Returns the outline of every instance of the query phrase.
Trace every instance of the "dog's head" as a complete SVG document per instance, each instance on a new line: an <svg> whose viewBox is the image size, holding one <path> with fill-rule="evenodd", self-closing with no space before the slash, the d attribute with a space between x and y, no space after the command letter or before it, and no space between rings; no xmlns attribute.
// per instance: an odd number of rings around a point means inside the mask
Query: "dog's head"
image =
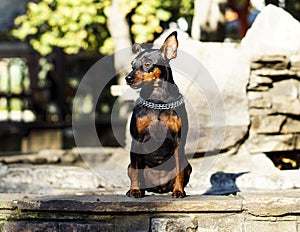
<svg viewBox="0 0 300 232"><path fill-rule="evenodd" d="M135 44L133 47L133 52L138 54L135 59L131 62L132 66L132 70L125 78L128 85L135 89L141 88L145 85L149 84L153 84L161 80L168 81L167 79L166 69L169 65L169 61L177 56L178 41L177 38L177 32L175 31L168 36L160 49L146 49L143 45L139 44Z"/></svg>

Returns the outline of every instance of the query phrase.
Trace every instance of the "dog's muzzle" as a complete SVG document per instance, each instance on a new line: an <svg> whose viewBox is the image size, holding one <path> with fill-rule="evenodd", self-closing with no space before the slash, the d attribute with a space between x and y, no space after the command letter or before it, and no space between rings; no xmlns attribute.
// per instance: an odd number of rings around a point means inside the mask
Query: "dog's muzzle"
<svg viewBox="0 0 300 232"><path fill-rule="evenodd" d="M133 76L129 74L129 75L125 77L125 79L128 85L130 85L134 83L134 77Z"/></svg>

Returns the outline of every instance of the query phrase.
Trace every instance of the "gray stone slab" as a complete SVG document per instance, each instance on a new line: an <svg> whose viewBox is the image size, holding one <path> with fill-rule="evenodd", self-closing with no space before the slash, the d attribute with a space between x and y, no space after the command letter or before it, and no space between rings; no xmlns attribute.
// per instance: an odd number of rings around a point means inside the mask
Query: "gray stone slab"
<svg viewBox="0 0 300 232"><path fill-rule="evenodd" d="M271 85L273 82L271 78L264 76L251 75L250 78L250 83L254 82L255 83L259 84L260 85Z"/></svg>
<svg viewBox="0 0 300 232"><path fill-rule="evenodd" d="M38 222L34 223L26 222L8 222L10 223L5 223L5 224L2 229L3 232L11 232L15 231L20 232L24 232L33 231L34 228L34 231L43 231L47 232L58 231L58 228L56 223L54 222Z"/></svg>
<svg viewBox="0 0 300 232"><path fill-rule="evenodd" d="M179 217L181 218L175 217L170 216L168 217L155 217L151 219L151 230L152 232L179 231L194 231L198 228L198 224L194 217L188 217L190 216L183 217Z"/></svg>
<svg viewBox="0 0 300 232"><path fill-rule="evenodd" d="M267 91L271 88L269 86L265 85L261 85L255 82L251 82L247 87L247 90L250 91Z"/></svg>
<svg viewBox="0 0 300 232"><path fill-rule="evenodd" d="M18 200L22 200L24 198L24 194L14 194L0 193L0 207L1 211L3 209L13 209L17 206L14 205L14 201Z"/></svg>
<svg viewBox="0 0 300 232"><path fill-rule="evenodd" d="M35 231L52 232L68 232L73 231L71 232L82 231L92 231L111 232L115 232L114 227L113 225L108 223L86 222L55 222L57 221L51 222L34 222L20 221L18 222L9 222L4 225L1 231L6 232L10 232L14 231L21 232Z"/></svg>
<svg viewBox="0 0 300 232"><path fill-rule="evenodd" d="M283 126L281 130L281 133L285 134L294 133L299 133L300 131L300 123L299 116L296 120L296 118L287 118L287 119Z"/></svg>
<svg viewBox="0 0 300 232"><path fill-rule="evenodd" d="M32 193L55 194L57 190L70 189L76 189L78 190L90 188L97 188L99 185L98 178L89 170L84 168L72 166L44 165L20 165L16 165L0 166L0 192L25 193Z"/></svg>
<svg viewBox="0 0 300 232"><path fill-rule="evenodd" d="M276 70L269 68L264 68L262 69L254 70L253 69L252 74L257 75L263 76L267 76L273 79L274 80L276 80L277 77L288 76L286 77L293 76L297 75L297 72L293 70L283 69L285 70Z"/></svg>
<svg viewBox="0 0 300 232"><path fill-rule="evenodd" d="M62 232L79 231L77 232L84 231L93 231L110 232L114 232L114 226L113 224L97 222L91 222L87 223L81 222L61 222L57 223L57 231Z"/></svg>
<svg viewBox="0 0 300 232"><path fill-rule="evenodd" d="M272 109L272 101L268 99L268 95L266 94L264 94L264 98L260 99L256 99L252 100L249 101L249 106L251 110L251 108L254 109L267 109L271 112L275 112L276 111Z"/></svg>
<svg viewBox="0 0 300 232"><path fill-rule="evenodd" d="M296 150L300 149L300 135L298 134L282 134L276 135L254 134L250 134L249 138L246 142L247 149L248 149L250 153L270 152L279 151L289 151Z"/></svg>
<svg viewBox="0 0 300 232"><path fill-rule="evenodd" d="M243 206L245 210L252 215L264 217L267 216L280 216L285 215L300 214L300 190L296 191L288 191L278 192L280 191L272 192L265 192L257 193L259 192L251 193L237 193L243 200Z"/></svg>
<svg viewBox="0 0 300 232"><path fill-rule="evenodd" d="M280 115L256 115L251 117L251 122L252 120L251 126L251 130L257 133L279 133L283 124L286 119L286 116Z"/></svg>
<svg viewBox="0 0 300 232"><path fill-rule="evenodd" d="M275 232L279 231L290 232L298 232L296 222L286 221L279 221L281 222L273 221L250 221L252 222L246 221L244 227L244 231L247 232Z"/></svg>
<svg viewBox="0 0 300 232"><path fill-rule="evenodd" d="M196 221L198 225L198 230L196 231L203 232L208 232L212 231L221 232L239 232L243 231L244 217L244 215L240 214L227 214L225 215L220 213L218 214L213 214L215 215L208 214L200 215L195 218L195 222Z"/></svg>
<svg viewBox="0 0 300 232"><path fill-rule="evenodd" d="M277 82L273 84L273 87L269 92L272 99L272 106L278 113L289 114L299 115L300 113L300 99L299 97L300 83L298 80L292 79L287 79L289 80L285 80Z"/></svg>
<svg viewBox="0 0 300 232"><path fill-rule="evenodd" d="M69 164L73 164L76 162L80 161L80 158L76 149L68 150L49 149L47 150L40 150L39 152L35 153L28 153L20 154L5 156L1 156L0 158L0 162L7 164L21 163L24 164L55 164L59 163L60 164L64 163Z"/></svg>
<svg viewBox="0 0 300 232"><path fill-rule="evenodd" d="M281 55L263 55L260 57L255 57L257 58L253 60L251 65L251 69L256 69L267 68L277 70L283 70L288 69L288 66L290 61L288 58L288 57Z"/></svg>
<svg viewBox="0 0 300 232"><path fill-rule="evenodd" d="M85 195L83 196L66 196L46 197L24 200L19 200L14 203L17 208L21 210L38 211L52 211L85 212L119 213L131 213L146 212L150 213L165 212L202 212L211 211L209 212L220 211L228 212L235 211L241 211L242 209L241 199L235 197L215 196L216 197L193 195L180 199L173 198L169 195L149 196L139 199L130 198L123 195Z"/></svg>

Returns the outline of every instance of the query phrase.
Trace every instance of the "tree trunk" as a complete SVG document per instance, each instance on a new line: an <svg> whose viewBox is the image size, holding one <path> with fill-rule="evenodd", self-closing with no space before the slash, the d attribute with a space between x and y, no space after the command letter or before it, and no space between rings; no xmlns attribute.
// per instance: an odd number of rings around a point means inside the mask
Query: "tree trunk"
<svg viewBox="0 0 300 232"><path fill-rule="evenodd" d="M130 65L130 60L127 58L131 56L131 49L127 49L129 50L126 53L122 52L122 55L117 52L120 50L126 48L131 48L130 31L129 26L123 13L120 7L120 4L121 0L112 0L112 5L110 11L110 13L108 19L108 28L112 37L114 44L115 53L114 54L114 64L116 71L116 73L120 73ZM128 56L126 57L123 56Z"/></svg>

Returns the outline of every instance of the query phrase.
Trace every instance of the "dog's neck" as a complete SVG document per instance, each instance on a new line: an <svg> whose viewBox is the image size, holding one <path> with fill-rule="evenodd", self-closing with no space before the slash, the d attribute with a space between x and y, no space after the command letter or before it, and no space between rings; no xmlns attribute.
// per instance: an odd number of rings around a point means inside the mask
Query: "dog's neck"
<svg viewBox="0 0 300 232"><path fill-rule="evenodd" d="M165 66L161 68L162 74L161 72L161 77L165 77L158 80L155 80L150 83L142 88L140 94L143 99L147 99L149 101L157 103L169 103L177 100L180 95L179 89L178 88L174 82L171 68L167 66Z"/></svg>

